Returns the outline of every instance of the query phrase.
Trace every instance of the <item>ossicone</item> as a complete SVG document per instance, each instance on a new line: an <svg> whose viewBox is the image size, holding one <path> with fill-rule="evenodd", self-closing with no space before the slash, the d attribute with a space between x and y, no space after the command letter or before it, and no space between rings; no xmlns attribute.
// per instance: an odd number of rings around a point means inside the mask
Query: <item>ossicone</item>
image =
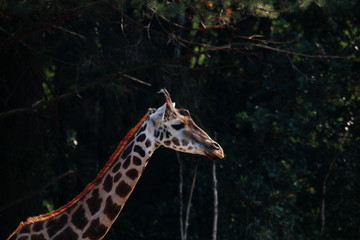
<svg viewBox="0 0 360 240"><path fill-rule="evenodd" d="M166 103L169 107L173 107L174 105L172 102L169 92L164 88L160 90L159 93L162 93L164 95Z"/></svg>

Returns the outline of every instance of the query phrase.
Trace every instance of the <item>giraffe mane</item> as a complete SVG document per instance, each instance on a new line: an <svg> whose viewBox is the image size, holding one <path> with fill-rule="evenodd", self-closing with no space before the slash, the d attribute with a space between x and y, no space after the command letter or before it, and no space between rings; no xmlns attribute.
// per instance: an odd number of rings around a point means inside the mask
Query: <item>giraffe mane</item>
<svg viewBox="0 0 360 240"><path fill-rule="evenodd" d="M91 182L87 185L85 189L73 199L71 201L55 210L51 211L51 212L28 218L25 222L21 222L17 228L14 233L24 226L35 222L44 221L48 219L56 216L63 212L69 208L74 204L80 200L85 194L89 192L112 166L124 149L126 145L130 142L134 135L143 123L148 117L149 113L146 113L141 119L125 136L118 145L116 149L110 157L108 161L98 174L96 178Z"/></svg>

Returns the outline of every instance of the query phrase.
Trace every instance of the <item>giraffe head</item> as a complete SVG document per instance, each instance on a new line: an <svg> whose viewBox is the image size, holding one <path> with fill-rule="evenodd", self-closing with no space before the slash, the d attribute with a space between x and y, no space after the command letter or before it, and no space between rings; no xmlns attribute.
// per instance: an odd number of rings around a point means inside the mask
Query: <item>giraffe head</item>
<svg viewBox="0 0 360 240"><path fill-rule="evenodd" d="M154 135L155 141L159 146L161 145L178 151L196 154L204 155L211 158L223 158L224 154L223 150L219 144L209 137L205 131L198 127L192 119L188 110L175 108L175 103L173 103L168 92L164 88L160 92L164 94L165 98L165 104L157 109L150 109L150 118L154 128Z"/></svg>

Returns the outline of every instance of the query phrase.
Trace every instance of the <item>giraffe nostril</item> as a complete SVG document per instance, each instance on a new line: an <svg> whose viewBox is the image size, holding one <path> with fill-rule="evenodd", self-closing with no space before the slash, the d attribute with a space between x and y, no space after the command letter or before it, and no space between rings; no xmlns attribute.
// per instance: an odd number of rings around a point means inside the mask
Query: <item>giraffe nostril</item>
<svg viewBox="0 0 360 240"><path fill-rule="evenodd" d="M217 142L213 141L208 141L206 145L205 155L209 157L209 158L216 159L220 159L224 158L224 152L222 148Z"/></svg>
<svg viewBox="0 0 360 240"><path fill-rule="evenodd" d="M213 150L220 149L221 148L219 144L215 142L214 141L211 145L211 147Z"/></svg>

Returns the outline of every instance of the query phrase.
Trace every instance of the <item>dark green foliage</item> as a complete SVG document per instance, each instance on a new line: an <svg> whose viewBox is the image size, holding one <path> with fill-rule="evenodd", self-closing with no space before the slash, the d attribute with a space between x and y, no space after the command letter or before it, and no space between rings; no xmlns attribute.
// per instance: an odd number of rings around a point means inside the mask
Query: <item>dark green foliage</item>
<svg viewBox="0 0 360 240"><path fill-rule="evenodd" d="M289 0L225 1L113 1L3 1L0 5L0 197L0 239L6 238L20 221L61 206L77 195L96 175L124 135L150 107L158 107L164 102L156 93L162 86L168 89L177 105L189 109L195 121L212 136L216 136L226 153L226 158L218 162L219 206L218 239L359 239L360 125L359 119L360 99L360 6L358 1ZM105 239L180 239L178 181L178 163L174 151L162 149L156 152L124 210ZM200 164L191 213L188 239L210 239L213 215L211 164L204 158ZM203 157L181 154L184 164L184 192L188 193L196 160ZM42 189L44 185L70 169L76 172ZM150 87L135 80L151 83ZM2 114L15 109L15 114ZM63 93L73 93L59 98ZM120 72L133 78L123 77Z"/></svg>

